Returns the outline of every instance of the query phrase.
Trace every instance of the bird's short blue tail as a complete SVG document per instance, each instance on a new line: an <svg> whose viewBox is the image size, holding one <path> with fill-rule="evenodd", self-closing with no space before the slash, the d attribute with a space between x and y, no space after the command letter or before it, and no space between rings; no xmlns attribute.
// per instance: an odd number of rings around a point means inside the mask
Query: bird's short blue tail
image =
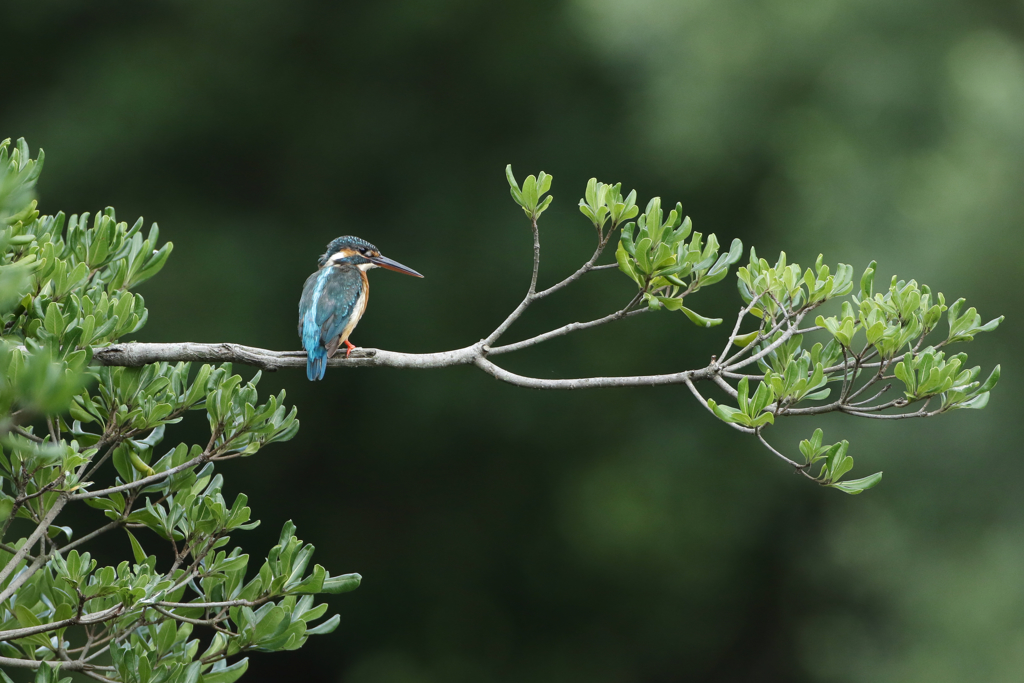
<svg viewBox="0 0 1024 683"><path fill-rule="evenodd" d="M327 354L326 349L318 346L307 351L307 376L310 381L314 381L323 379L326 370Z"/></svg>

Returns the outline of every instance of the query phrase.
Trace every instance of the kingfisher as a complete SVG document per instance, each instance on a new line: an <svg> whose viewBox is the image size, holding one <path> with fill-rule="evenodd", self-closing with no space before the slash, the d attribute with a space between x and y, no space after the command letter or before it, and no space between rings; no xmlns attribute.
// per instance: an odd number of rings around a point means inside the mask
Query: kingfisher
<svg viewBox="0 0 1024 683"><path fill-rule="evenodd" d="M307 377L311 382L324 378L327 359L334 356L341 344L347 346L346 359L355 347L348 339L367 308L369 286L367 275L369 269L379 267L422 278L421 274L381 254L375 246L358 237L342 236L330 242L325 253L318 260L319 268L305 282L299 305L298 333L307 353Z"/></svg>

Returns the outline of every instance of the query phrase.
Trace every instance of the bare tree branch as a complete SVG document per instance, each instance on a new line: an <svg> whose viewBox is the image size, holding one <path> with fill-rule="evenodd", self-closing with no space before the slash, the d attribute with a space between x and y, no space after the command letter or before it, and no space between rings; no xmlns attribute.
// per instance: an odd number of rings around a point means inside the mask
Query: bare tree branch
<svg viewBox="0 0 1024 683"><path fill-rule="evenodd" d="M564 288L576 281L588 272L594 270L601 270L615 268L619 268L617 263L598 266L594 265L603 252L608 243L609 239L615 231L617 226L612 226L606 235L601 238L595 251L589 260L585 263L575 272L558 283L535 294L534 299L538 299L543 298Z"/></svg>
<svg viewBox="0 0 1024 683"><path fill-rule="evenodd" d="M718 357L724 360L727 356L728 351L734 343L743 320L751 311L759 301L762 295L755 296L748 305L740 310L736 322L732 331L727 339L726 344L722 351Z"/></svg>
<svg viewBox="0 0 1024 683"><path fill-rule="evenodd" d="M259 606L273 598L269 596L263 598L259 598L255 600L246 600L242 599L216 602L196 602L190 603L161 601L153 603L153 606L176 608L226 608L238 606L254 607Z"/></svg>
<svg viewBox="0 0 1024 683"><path fill-rule="evenodd" d="M790 465L796 470L808 478L816 480L811 474L807 472L807 466L799 464L787 457L769 444L763 436L759 427L755 432L758 438L767 449L775 455Z"/></svg>
<svg viewBox="0 0 1024 683"><path fill-rule="evenodd" d="M77 616L58 621L23 628L0 631L0 641L7 641L42 633L72 625L101 623L117 616L125 608L121 603L100 612Z"/></svg>
<svg viewBox="0 0 1024 683"><path fill-rule="evenodd" d="M45 534L48 528L67 502L69 497L65 494L61 494L22 546L0 571L0 583L8 579L16 567L27 555L31 546ZM0 592L0 603L7 599L18 588L13 581L7 588Z"/></svg>
<svg viewBox="0 0 1024 683"><path fill-rule="evenodd" d="M535 217L531 224L533 236L533 267L530 285L526 296L513 312L484 340L487 345L493 344L522 314L529 306L535 298L537 281L539 273L540 253L540 241L537 221Z"/></svg>
<svg viewBox="0 0 1024 683"><path fill-rule="evenodd" d="M697 389L689 377L686 377L684 382L699 403L705 407L710 412L714 415L714 411ZM733 423L726 422L727 425L738 431L750 434L755 433L754 429Z"/></svg>
<svg viewBox="0 0 1024 683"><path fill-rule="evenodd" d="M124 524L123 520L119 519L107 524L73 541L59 548L57 552L63 554L109 531L119 527Z"/></svg>
<svg viewBox="0 0 1024 683"><path fill-rule="evenodd" d="M491 348L486 348L487 355L494 355L517 351L575 331L587 329L644 313L649 309L643 308L635 310L630 310L640 298L638 294L623 309L602 318L583 323L575 322L553 330L519 342Z"/></svg>
<svg viewBox="0 0 1024 683"><path fill-rule="evenodd" d="M31 564L18 574L15 577L8 585L4 592L8 598L12 595L48 561L50 556L47 552L36 557ZM8 566L14 566L13 564Z"/></svg>
<svg viewBox="0 0 1024 683"><path fill-rule="evenodd" d="M44 661L40 660L30 660L0 656L0 666L17 668L38 669ZM60 663L60 667L61 671L73 671L84 672L85 662L72 661L70 662L64 662ZM45 662L50 666L55 662Z"/></svg>
<svg viewBox="0 0 1024 683"><path fill-rule="evenodd" d="M219 629L216 624L217 619L194 619L175 614L156 605L152 605L151 608L163 615L178 621L195 625L212 627L221 630L225 629ZM233 633L230 635L238 635Z"/></svg>
<svg viewBox="0 0 1024 683"><path fill-rule="evenodd" d="M145 487L163 480L170 476L211 459L216 453L204 452L194 458L180 465L133 482L101 490L78 493L71 496L71 500L79 500L107 495L123 491Z"/></svg>

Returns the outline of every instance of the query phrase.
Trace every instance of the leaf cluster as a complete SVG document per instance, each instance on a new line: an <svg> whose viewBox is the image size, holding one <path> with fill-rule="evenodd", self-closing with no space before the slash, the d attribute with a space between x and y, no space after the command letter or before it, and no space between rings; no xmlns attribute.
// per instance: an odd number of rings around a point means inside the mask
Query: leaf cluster
<svg viewBox="0 0 1024 683"><path fill-rule="evenodd" d="M517 182L512 172L511 165L506 166L506 177L510 187L510 193L514 201L521 207L528 218L535 224L541 215L550 205L553 200L553 196L544 197L550 189L553 177L542 171L536 176L530 175L525 179L521 188Z"/></svg>
<svg viewBox="0 0 1024 683"><path fill-rule="evenodd" d="M736 386L737 409L708 399L709 408L723 421L756 431L774 423L774 418L789 415L814 415L837 410L860 417L889 417L886 411L899 410L918 402L924 402L916 411L899 413L898 417L930 417L956 408L984 408L1001 372L997 365L985 382L978 381L980 366L966 369L967 355L962 352L948 358L940 348L952 343L970 341L976 334L997 329L1002 316L983 325L974 307L962 313L962 298L947 308L943 293L933 294L928 286L893 277L886 292L873 292L876 262L869 264L861 278L859 292L854 293L853 268L843 263L832 269L819 256L813 267L804 269L781 254L773 265L751 250L749 263L737 269L737 286L745 304L736 328L747 313L761 320L756 330L731 336L730 343L742 350L718 365L728 372L756 361L764 376L744 375ZM805 469L822 458L827 462L814 478L820 483L854 494L878 483L882 474L842 483L841 478L852 466L845 441L823 448L819 429L811 440L801 443ZM817 315L815 327L799 328L800 321L815 308L850 295L840 303L838 315ZM886 384L874 395L864 393L875 385L896 378L906 387L902 397L888 401L880 400L892 384ZM945 312L949 331L933 345L925 346L926 339L938 326ZM804 336L821 330L826 337L805 350ZM748 381L760 381L752 399L748 401ZM928 411L928 401L938 398L939 408ZM829 384L839 384L835 393Z"/></svg>
<svg viewBox="0 0 1024 683"><path fill-rule="evenodd" d="M819 428L814 431L810 440L802 440L798 446L807 467L824 460L818 477L822 483L852 495L856 495L874 486L881 481L882 473L878 472L860 479L841 481L842 477L852 469L854 464L853 458L848 455L849 442L845 440L829 445L822 445L823 431Z"/></svg>
<svg viewBox="0 0 1024 683"><path fill-rule="evenodd" d="M740 259L742 248L740 240L734 239L728 252L720 254L718 240L714 233L707 235L706 241L702 233L692 231L691 218L683 216L681 203L664 215L660 197L654 197L649 201L645 210L635 222L626 223L622 228L616 259L620 269L638 286L644 302L653 310L664 308L681 311L697 325L708 327L720 324L722 319L704 317L683 305L684 297L704 287L719 282L727 275L729 266Z"/></svg>
<svg viewBox="0 0 1024 683"><path fill-rule="evenodd" d="M780 417L838 412L861 418L893 419L929 417L958 408L984 408L1000 376L999 366L981 383L979 367L967 368L967 354L948 355L940 348L998 328L1002 316L984 324L974 307L962 312L963 299L947 307L944 295L912 280L904 281L894 276L887 291L874 292L876 261L866 267L855 294L854 270L849 264L827 265L820 254L810 268L789 261L784 251L772 264L750 248L748 263L736 269L737 285L743 305L722 353L701 369L660 376L621 379L623 385L639 379L654 383L683 383L719 419L741 432L756 435L767 448L810 479L853 495L879 483L881 472L858 480L843 480L853 466L846 441L822 447L820 429L800 444L803 464L770 446L763 433ZM641 214L635 189L623 195L621 183L607 185L591 177L578 208L597 230L598 246L590 260L574 274L547 290L534 292L540 253L536 219L551 200L539 198L550 189L550 175L530 176L520 190L508 166L506 171L514 199L532 220L534 229L534 280L526 300L487 341L491 353L520 349L572 331L596 326L649 310L680 310L702 328L720 324L722 319L702 316L684 305L685 297L723 279L742 254L742 243L734 238L727 253L722 253L716 235L695 232L680 203L666 213L658 196L651 199ZM575 323L518 343L495 348L492 343L532 300L557 291L591 269L616 267L638 287L634 298L619 312L585 323ZM703 397L693 382L712 379L736 404ZM594 266L609 238L617 229L620 234L614 265ZM821 306L838 306L837 314L816 316L814 326L800 327L804 319ZM925 344L946 313L949 329L944 338ZM886 400L892 379L904 383L903 397ZM740 331L748 315L757 321L754 330ZM811 465L824 460L819 473L811 473ZM755 364L761 375L744 369ZM940 406L929 411L933 398ZM605 378L610 386L618 378ZM807 338L818 332L818 341Z"/></svg>
<svg viewBox="0 0 1024 683"><path fill-rule="evenodd" d="M260 373L247 382L226 363L221 366L159 363L138 367L96 367L93 352L141 329L149 316L142 296L130 290L160 272L173 248L160 242L156 224L143 236L141 218L132 225L117 221L112 208L96 216L41 216L31 195L43 160L30 161L24 140L8 153L8 142L0 145L0 587L0 654L37 670L39 680L56 681L60 666L93 673L109 680L144 683L231 682L244 673L247 663L236 655L252 650L271 651L300 648L309 636L334 630L338 616L322 621L327 606L314 604L314 595L352 590L361 580L355 573L333 578L321 565L309 566L314 547L298 541L289 522L278 544L250 572L249 557L231 543L231 535L256 527L244 493L227 502L217 462L252 456L265 446L293 439L299 427L295 409L286 405L284 392L261 400L257 389ZM106 533L124 534L133 556L115 565L101 566L87 549L91 539ZM202 413L210 433L207 443L162 446L168 429L191 413ZM84 504L102 511L107 523L91 530L61 526L56 520L65 506Z"/></svg>

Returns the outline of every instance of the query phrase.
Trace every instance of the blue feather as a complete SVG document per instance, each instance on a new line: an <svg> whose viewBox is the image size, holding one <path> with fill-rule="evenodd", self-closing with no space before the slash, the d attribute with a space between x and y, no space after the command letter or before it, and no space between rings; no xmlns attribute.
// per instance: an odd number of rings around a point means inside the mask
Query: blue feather
<svg viewBox="0 0 1024 683"><path fill-rule="evenodd" d="M313 349L307 350L307 376L310 381L322 380L325 374L327 357L326 350L322 347L318 347Z"/></svg>
<svg viewBox="0 0 1024 683"><path fill-rule="evenodd" d="M324 287L329 276L330 269L324 269L319 272L313 292L311 304L303 316L302 342L304 348L307 352L307 376L310 381L322 380L326 369L327 353L322 344L320 326L316 323L318 304Z"/></svg>

